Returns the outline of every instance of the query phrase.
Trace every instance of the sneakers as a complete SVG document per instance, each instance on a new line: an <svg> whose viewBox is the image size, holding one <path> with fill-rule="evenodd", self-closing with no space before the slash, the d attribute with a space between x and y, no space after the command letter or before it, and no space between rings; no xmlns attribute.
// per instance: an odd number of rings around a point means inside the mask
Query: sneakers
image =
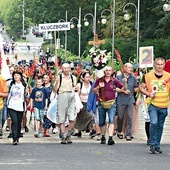
<svg viewBox="0 0 170 170"><path fill-rule="evenodd" d="M41 132L35 132L34 136L37 138L41 138L42 136Z"/></svg>
<svg viewBox="0 0 170 170"><path fill-rule="evenodd" d="M23 133L20 133L19 137L23 137Z"/></svg>
<svg viewBox="0 0 170 170"><path fill-rule="evenodd" d="M162 149L161 151L160 147L156 147L155 150L156 153L158 153L162 154Z"/></svg>
<svg viewBox="0 0 170 170"><path fill-rule="evenodd" d="M61 144L66 144L67 142L66 143L66 138L63 138Z"/></svg>
<svg viewBox="0 0 170 170"><path fill-rule="evenodd" d="M9 126L6 126L6 131L10 131L10 130Z"/></svg>
<svg viewBox="0 0 170 170"><path fill-rule="evenodd" d="M34 135L34 137L38 138L38 132L35 132Z"/></svg>
<svg viewBox="0 0 170 170"><path fill-rule="evenodd" d="M8 137L6 138L12 138L12 133L9 133Z"/></svg>
<svg viewBox="0 0 170 170"><path fill-rule="evenodd" d="M29 132L29 130L27 126L25 126L25 132Z"/></svg>
<svg viewBox="0 0 170 170"><path fill-rule="evenodd" d="M131 141L132 139L132 137L131 136L127 136L125 137L127 141Z"/></svg>
<svg viewBox="0 0 170 170"><path fill-rule="evenodd" d="M157 153L162 154L162 151L160 147L156 147L153 145L151 145L150 148L150 153L153 154Z"/></svg>
<svg viewBox="0 0 170 170"><path fill-rule="evenodd" d="M150 152L151 154L155 154L155 147L156 146L152 145L150 147Z"/></svg>
<svg viewBox="0 0 170 170"><path fill-rule="evenodd" d="M22 129L21 132L23 134L25 134L25 129Z"/></svg>
<svg viewBox="0 0 170 170"><path fill-rule="evenodd" d="M108 143L108 145L112 145L115 144L114 140L111 138L109 138Z"/></svg>
<svg viewBox="0 0 170 170"><path fill-rule="evenodd" d="M68 144L72 144L71 137L72 136L67 136L66 139Z"/></svg>
<svg viewBox="0 0 170 170"><path fill-rule="evenodd" d="M74 131L71 135L72 136L78 136L78 133Z"/></svg>
<svg viewBox="0 0 170 170"><path fill-rule="evenodd" d="M38 138L41 138L42 136L41 132L38 133Z"/></svg>
<svg viewBox="0 0 170 170"><path fill-rule="evenodd" d="M1 129L0 131L0 139L2 139L3 134Z"/></svg>
<svg viewBox="0 0 170 170"><path fill-rule="evenodd" d="M93 131L89 133L89 138L91 139L97 135L96 131L95 130L91 130Z"/></svg>
<svg viewBox="0 0 170 170"><path fill-rule="evenodd" d="M101 140L101 144L106 144L106 140L104 136L102 136Z"/></svg>
<svg viewBox="0 0 170 170"><path fill-rule="evenodd" d="M16 139L14 140L13 141L13 145L17 145L18 143Z"/></svg>
<svg viewBox="0 0 170 170"><path fill-rule="evenodd" d="M58 127L52 129L52 134L54 134L58 133Z"/></svg>

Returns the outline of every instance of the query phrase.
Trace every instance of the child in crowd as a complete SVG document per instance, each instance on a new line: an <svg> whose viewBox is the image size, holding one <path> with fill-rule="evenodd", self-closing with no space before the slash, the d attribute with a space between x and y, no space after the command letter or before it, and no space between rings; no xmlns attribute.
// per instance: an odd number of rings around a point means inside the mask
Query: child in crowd
<svg viewBox="0 0 170 170"><path fill-rule="evenodd" d="M32 110L34 114L35 126L35 132L34 136L38 138L40 138L42 137L41 133L43 125L44 112L48 111L47 110L48 100L48 95L46 89L42 86L43 82L43 80L41 76L39 76L36 81L36 87L34 87L30 96L30 104L31 112Z"/></svg>

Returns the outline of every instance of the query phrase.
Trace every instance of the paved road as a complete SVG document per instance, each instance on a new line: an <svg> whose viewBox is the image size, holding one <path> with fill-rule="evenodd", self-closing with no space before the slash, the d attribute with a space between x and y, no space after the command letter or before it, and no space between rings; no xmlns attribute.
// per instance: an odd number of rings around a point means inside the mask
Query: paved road
<svg viewBox="0 0 170 170"><path fill-rule="evenodd" d="M64 169L73 170L80 170L78 169L87 170L96 169L101 170L106 169L131 170L142 169L148 170L153 169L157 170L158 169L166 170L170 168L170 133L170 119L168 115L165 126L165 130L163 135L162 146L163 154L150 155L148 151L150 147L146 145L146 136L144 130L144 122L141 114L139 114L139 132L132 141L121 140L116 137L114 139L116 143L114 146L102 145L95 139L89 139L88 134L84 132L82 138L73 137L73 144L69 145L61 145L60 140L57 134L51 134L51 137L47 138L35 138L33 128L33 121L29 126L30 131L24 135L24 137L20 139L20 144L16 146L12 146L12 140L7 138L8 132L4 131L3 139L0 140L0 169L4 170L8 170L12 169L19 170L21 169L26 170L39 170L37 169L46 170L46 169L53 170L66 170ZM29 60L32 54L23 49L24 44L18 43L19 48L17 52L19 59L24 59ZM29 42L31 46L36 46L40 44L32 42L35 37L31 37ZM29 35L30 37L33 35ZM28 118L29 120L29 113Z"/></svg>

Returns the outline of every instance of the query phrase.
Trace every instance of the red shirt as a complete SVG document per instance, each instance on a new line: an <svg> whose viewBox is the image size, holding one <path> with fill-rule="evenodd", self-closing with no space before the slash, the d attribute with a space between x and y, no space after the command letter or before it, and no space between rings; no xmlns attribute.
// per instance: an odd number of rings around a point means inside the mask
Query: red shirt
<svg viewBox="0 0 170 170"><path fill-rule="evenodd" d="M110 79L107 83L104 78L102 81L104 82L104 87L105 101L115 99L116 97L116 87L120 88L120 90L123 86L123 84L116 78L112 79L114 78L110 78ZM100 81L102 80L98 79L97 78L94 88L98 86ZM102 97L101 90L99 90L99 99L103 98Z"/></svg>

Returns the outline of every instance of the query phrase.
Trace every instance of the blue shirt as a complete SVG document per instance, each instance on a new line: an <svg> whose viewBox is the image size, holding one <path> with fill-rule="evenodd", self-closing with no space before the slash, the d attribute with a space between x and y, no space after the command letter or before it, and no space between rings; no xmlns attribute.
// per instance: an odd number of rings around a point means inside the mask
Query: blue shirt
<svg viewBox="0 0 170 170"><path fill-rule="evenodd" d="M128 89L130 92L130 94L126 94L122 92L123 93L118 93L117 98L117 104L122 105L128 105L134 103L135 103L134 90L134 88L138 87L137 81L136 77L132 74L130 74L130 75L127 79L127 83ZM123 78L124 78L123 74L121 74L117 76L117 80L118 78L123 84Z"/></svg>
<svg viewBox="0 0 170 170"><path fill-rule="evenodd" d="M34 87L30 96L30 98L34 100L33 104L34 102L34 107L36 107L38 109L44 109L45 107L45 102L47 98L48 100L48 95L47 90L43 87L40 88L36 87L35 88Z"/></svg>

